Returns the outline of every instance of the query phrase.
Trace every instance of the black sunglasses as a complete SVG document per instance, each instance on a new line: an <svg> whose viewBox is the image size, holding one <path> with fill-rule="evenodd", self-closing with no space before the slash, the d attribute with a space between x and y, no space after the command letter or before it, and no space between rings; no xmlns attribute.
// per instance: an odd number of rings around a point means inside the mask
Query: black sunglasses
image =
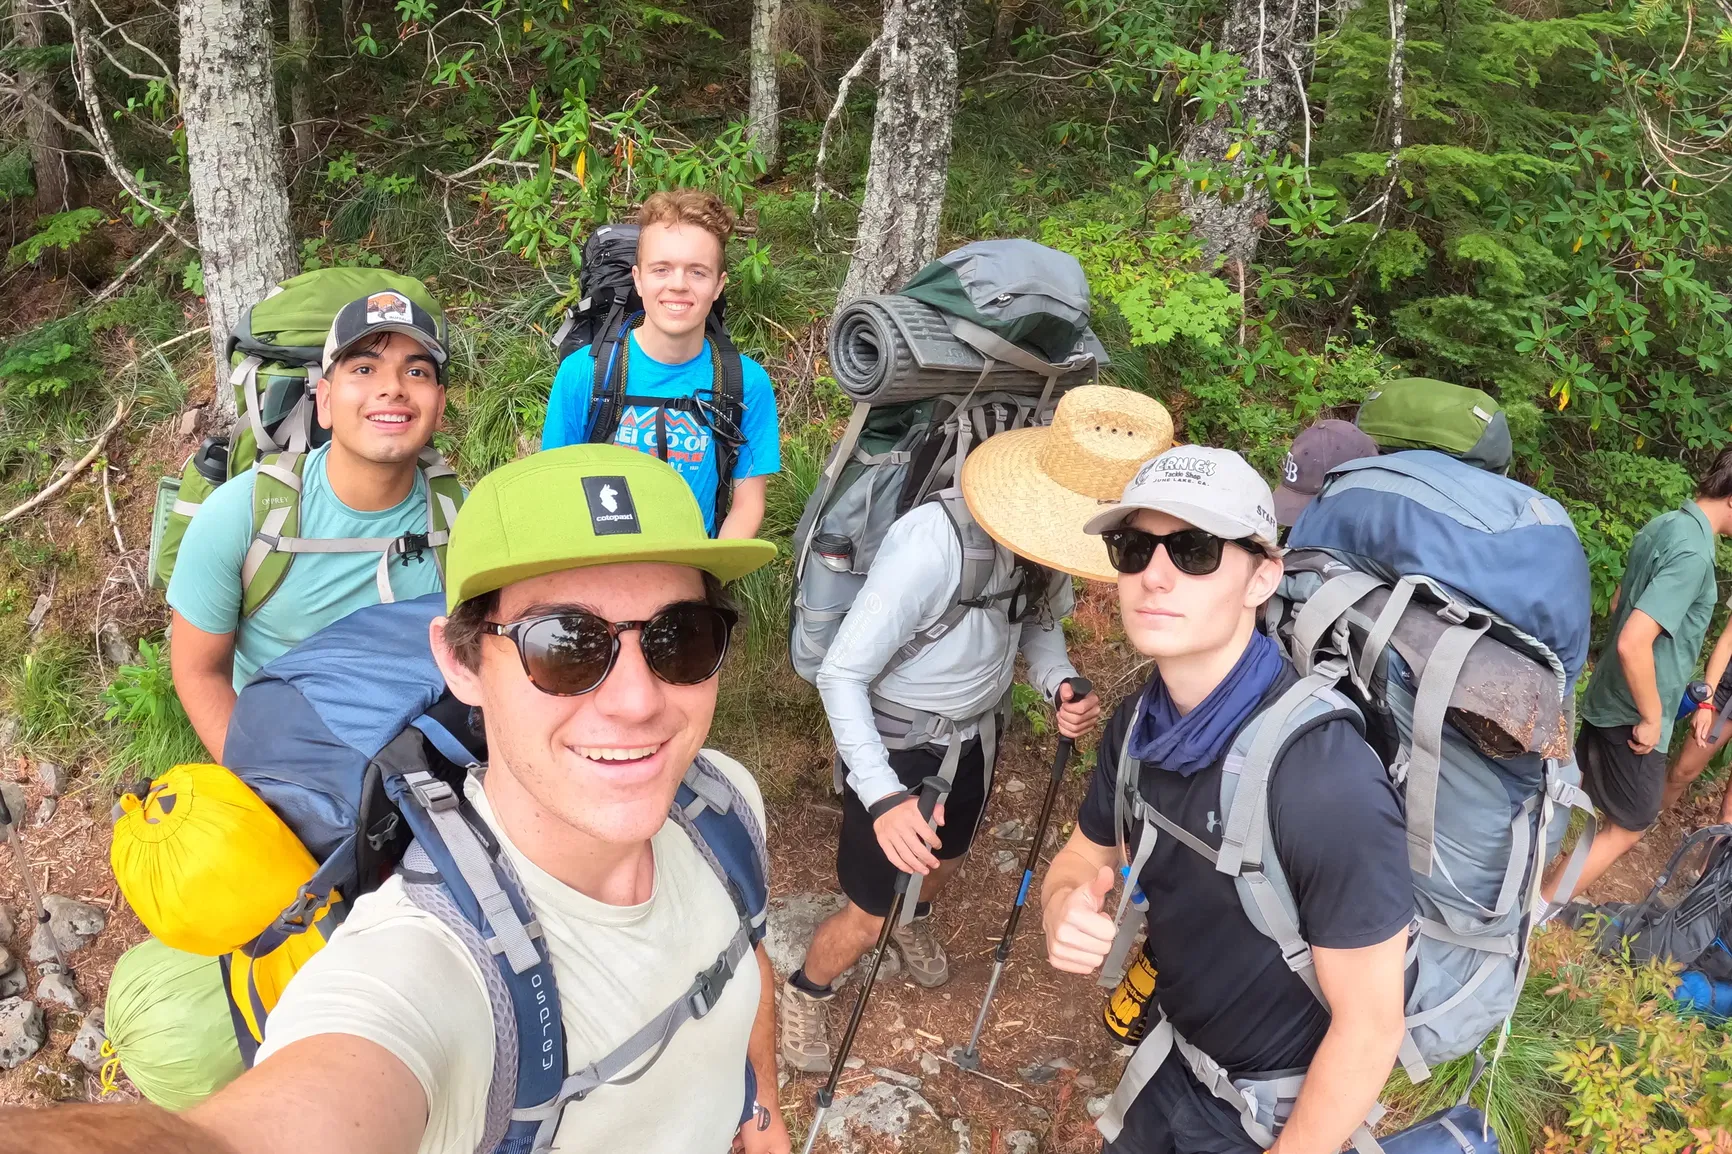
<svg viewBox="0 0 1732 1154"><path fill-rule="evenodd" d="M1164 544L1175 568L1186 575L1207 576L1217 571L1221 563L1224 545L1231 543L1261 557L1263 550L1251 539L1226 539L1200 529L1190 528L1163 535L1159 535L1132 528L1120 528L1103 533L1110 563L1121 575L1142 573L1152 561L1157 548Z"/></svg>
<svg viewBox="0 0 1732 1154"><path fill-rule="evenodd" d="M509 638L516 646L527 678L541 692L558 696L584 695L597 689L612 671L620 650L621 633L639 631L639 644L649 669L658 679L673 685L696 685L716 675L724 661L737 613L701 602L680 602L668 606L647 620L611 623L592 613L574 609L505 623L485 622L483 632Z"/></svg>

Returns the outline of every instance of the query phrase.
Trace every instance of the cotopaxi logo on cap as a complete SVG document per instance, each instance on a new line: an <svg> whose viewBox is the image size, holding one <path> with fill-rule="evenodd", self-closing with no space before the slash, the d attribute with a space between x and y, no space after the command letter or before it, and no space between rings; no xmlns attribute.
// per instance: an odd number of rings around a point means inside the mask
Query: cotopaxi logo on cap
<svg viewBox="0 0 1732 1154"><path fill-rule="evenodd" d="M623 476L595 476L582 479L593 531L597 536L627 533L641 533L641 528L630 491Z"/></svg>

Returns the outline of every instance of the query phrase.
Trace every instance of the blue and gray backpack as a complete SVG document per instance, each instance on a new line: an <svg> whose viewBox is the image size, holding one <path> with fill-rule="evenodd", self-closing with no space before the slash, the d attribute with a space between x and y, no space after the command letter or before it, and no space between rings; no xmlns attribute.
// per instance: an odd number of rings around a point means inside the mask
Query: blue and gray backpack
<svg viewBox="0 0 1732 1154"><path fill-rule="evenodd" d="M477 1151L516 1154L550 1149L565 1107L654 1063L683 1023L705 1016L764 932L768 872L763 831L750 806L724 774L700 755L686 775L668 816L688 833L734 902L740 924L729 944L683 994L618 1048L568 1076L555 975L540 928L499 842L463 795L465 777L484 772L485 746L470 725L468 709L449 694L428 646L428 624L444 611L444 594L360 609L269 664L240 693L226 739L225 763L285 821L321 865L298 899L242 954L262 958L302 934L309 957L342 920L353 897L376 888L394 870L403 875L410 899L451 928L477 961L493 1007L496 1045L485 1132ZM243 960L230 976L237 1028L244 1056L251 1062L271 1005ZM757 1090L749 1062L744 1070L744 1114L750 1111Z"/></svg>

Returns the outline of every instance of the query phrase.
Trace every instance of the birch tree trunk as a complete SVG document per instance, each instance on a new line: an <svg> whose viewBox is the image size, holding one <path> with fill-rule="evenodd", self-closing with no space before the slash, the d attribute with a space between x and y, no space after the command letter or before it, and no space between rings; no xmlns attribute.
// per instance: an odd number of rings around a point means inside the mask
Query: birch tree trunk
<svg viewBox="0 0 1732 1154"><path fill-rule="evenodd" d="M64 150L64 132L49 112L54 98L54 83L38 64L28 63L18 67L17 81L23 94L24 127L31 154L36 210L42 214L57 213L67 208L68 182ZM18 47L27 52L45 47L47 43L45 15L33 0L13 0L13 19Z"/></svg>
<svg viewBox="0 0 1732 1154"><path fill-rule="evenodd" d="M935 255L952 143L952 125L957 96L957 58L952 36L958 23L955 0L885 0L880 56L879 87L866 188L851 263L838 303L898 287Z"/></svg>
<svg viewBox="0 0 1732 1154"><path fill-rule="evenodd" d="M313 62L317 41L313 0L288 0L288 24L287 31L294 70L290 87L291 119L295 165L305 163L315 152L316 146L313 129L313 93L315 80Z"/></svg>
<svg viewBox="0 0 1732 1154"><path fill-rule="evenodd" d="M1294 132L1308 118L1301 80L1310 67L1313 49L1307 15L1311 9L1292 0L1234 0L1219 42L1220 51L1235 53L1243 63L1251 83L1240 105L1259 133L1229 164L1236 177L1245 175L1253 151L1277 153L1286 149ZM1260 234L1267 223L1270 198L1263 186L1248 187L1238 200L1224 200L1217 184L1200 193L1187 182L1182 192L1182 202L1207 257L1225 256L1229 267L1254 260ZM1211 161L1224 162L1235 135L1227 110L1222 108L1209 120L1194 124L1180 151L1185 162Z"/></svg>
<svg viewBox="0 0 1732 1154"><path fill-rule="evenodd" d="M182 0L179 16L180 38L179 80L187 143L189 179L195 212L213 349L217 361L216 420L225 423L234 417L232 392L224 387L223 350L227 332L242 312L297 267L283 172L283 159L272 78L269 0Z"/></svg>
<svg viewBox="0 0 1732 1154"><path fill-rule="evenodd" d="M754 0L752 9L750 59L750 87L748 137L755 140L767 171L775 169L779 153L779 84L778 80L779 32L783 0Z"/></svg>

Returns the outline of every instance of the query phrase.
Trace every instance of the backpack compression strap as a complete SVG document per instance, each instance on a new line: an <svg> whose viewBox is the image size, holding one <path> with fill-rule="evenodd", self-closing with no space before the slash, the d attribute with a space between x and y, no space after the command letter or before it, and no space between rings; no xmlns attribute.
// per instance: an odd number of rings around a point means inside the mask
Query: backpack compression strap
<svg viewBox="0 0 1732 1154"><path fill-rule="evenodd" d="M306 454L286 452L265 457L254 466L256 473L254 492L254 535L242 562L243 616L253 616L281 586L295 554L380 553L374 578L381 604L395 600L389 578L389 565L395 558L419 557L431 547L443 582L443 556L462 496L454 472L431 447L422 451L420 471L427 488L429 532L391 537L311 538L299 536L302 483Z"/></svg>

